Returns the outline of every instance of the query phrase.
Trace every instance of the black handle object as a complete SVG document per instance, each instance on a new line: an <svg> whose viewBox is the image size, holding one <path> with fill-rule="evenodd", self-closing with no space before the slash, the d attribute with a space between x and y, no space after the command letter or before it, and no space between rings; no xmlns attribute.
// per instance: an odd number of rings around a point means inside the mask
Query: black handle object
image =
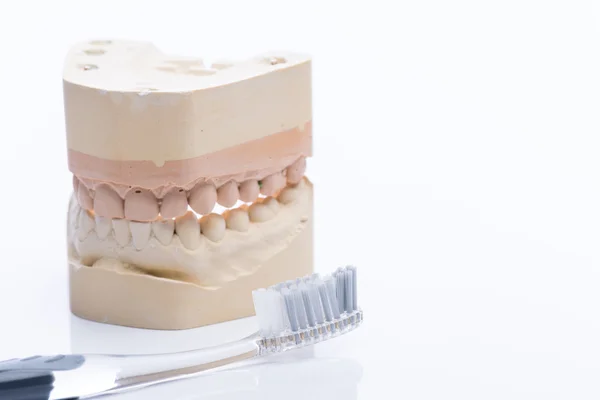
<svg viewBox="0 0 600 400"><path fill-rule="evenodd" d="M66 371L78 368L83 364L85 360L83 356L69 355L58 355L54 356L35 356L22 359L16 359L0 362L0 400L45 400L49 399L55 379L53 371Z"/></svg>

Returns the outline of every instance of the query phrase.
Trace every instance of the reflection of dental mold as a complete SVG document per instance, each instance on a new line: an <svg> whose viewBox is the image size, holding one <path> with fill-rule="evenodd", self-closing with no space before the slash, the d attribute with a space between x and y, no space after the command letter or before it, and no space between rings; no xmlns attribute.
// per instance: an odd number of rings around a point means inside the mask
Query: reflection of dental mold
<svg viewBox="0 0 600 400"><path fill-rule="evenodd" d="M266 399L324 399L356 399L358 383L362 377L362 366L352 359L338 358L331 345L338 339L317 346L311 346L280 354L256 362L232 365L220 370L205 372L191 378L124 393L118 396L119 400L152 399L186 400L199 399L229 399L233 400ZM237 340L256 331L258 327L254 318L241 319L199 328L179 331L159 331L100 324L71 317L71 352L75 354L149 354L179 352L220 345Z"/></svg>
<svg viewBox="0 0 600 400"><path fill-rule="evenodd" d="M312 185L303 177L312 142L310 59L300 55L277 53L239 62L218 62L206 67L201 60L167 56L150 44L120 41L93 41L75 46L68 56L64 72L64 90L69 166L74 175L74 191L69 210L68 232L72 311L78 316L107 323L154 329L184 329L252 315L251 290L312 273ZM216 203L229 209L241 201L248 204L217 214Z"/></svg>
<svg viewBox="0 0 600 400"><path fill-rule="evenodd" d="M362 376L362 367L356 360L341 358L307 358L299 361L296 357L282 358L279 361L249 366L245 366L208 373L175 382L159 385L120 395L118 400L135 400L141 398L153 399L192 400L324 400L354 400L358 398L358 386Z"/></svg>
<svg viewBox="0 0 600 400"><path fill-rule="evenodd" d="M271 399L306 400L356 399L358 386L362 376L362 366L355 360L337 357L330 346L338 340L322 344L316 348L312 346L281 354L273 355L263 361L233 365L220 370L201 373L194 377L124 393L118 396L119 400L153 399L186 400L202 399L229 400ZM179 331L157 331L99 324L71 317L71 352L93 354L152 354L184 351L219 345L247 336L258 329L254 318L241 319L205 327Z"/></svg>
<svg viewBox="0 0 600 400"><path fill-rule="evenodd" d="M174 353L221 345L225 343L236 341L257 331L257 326L255 318L244 318L197 328L173 331L142 329L99 323L71 316L70 333L70 351L74 354L142 354Z"/></svg>

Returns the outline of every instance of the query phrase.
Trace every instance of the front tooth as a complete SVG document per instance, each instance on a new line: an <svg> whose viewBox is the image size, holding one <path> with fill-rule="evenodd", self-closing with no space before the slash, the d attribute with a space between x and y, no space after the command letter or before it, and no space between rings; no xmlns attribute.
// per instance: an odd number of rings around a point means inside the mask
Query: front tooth
<svg viewBox="0 0 600 400"><path fill-rule="evenodd" d="M193 250L199 247L200 243L200 228L198 221L193 212L189 211L181 217L176 218L175 223L175 230L180 239L181 243L188 249Z"/></svg>
<svg viewBox="0 0 600 400"><path fill-rule="evenodd" d="M131 235L130 234L129 221L122 219L113 219L112 222L114 233L115 238L118 244L122 246L128 245L130 240Z"/></svg>
<svg viewBox="0 0 600 400"><path fill-rule="evenodd" d="M222 240L225 234L226 224L224 218L218 214L212 213L202 217L200 220L201 231L203 235L213 242L217 242Z"/></svg>
<svg viewBox="0 0 600 400"><path fill-rule="evenodd" d="M286 171L287 175L287 181L293 184L297 183L301 180L305 173L306 167L306 158L302 157L289 166Z"/></svg>
<svg viewBox="0 0 600 400"><path fill-rule="evenodd" d="M93 201L86 186L84 184L80 183L78 186L77 191L77 197L79 205L83 208L87 210L89 210L93 209Z"/></svg>
<svg viewBox="0 0 600 400"><path fill-rule="evenodd" d="M275 214L279 211L280 207L279 203L278 202L275 198L271 197L270 197L263 199L262 203L268 206Z"/></svg>
<svg viewBox="0 0 600 400"><path fill-rule="evenodd" d="M96 230L97 236L101 239L105 239L110 233L112 229L111 219L109 218L104 217L96 215L95 218Z"/></svg>
<svg viewBox="0 0 600 400"><path fill-rule="evenodd" d="M275 216L275 212L267 205L263 203L254 203L249 207L248 211L251 222L263 222L267 221L271 219Z"/></svg>
<svg viewBox="0 0 600 400"><path fill-rule="evenodd" d="M283 204L287 204L291 203L297 199L299 194L299 192L298 188L290 186L288 186L282 190L278 196L278 201Z"/></svg>
<svg viewBox="0 0 600 400"><path fill-rule="evenodd" d="M246 232L249 228L249 218L248 213L246 210L239 208L235 209L226 211L226 224L227 228L233 230L241 232Z"/></svg>
<svg viewBox="0 0 600 400"><path fill-rule="evenodd" d="M219 188L217 194L217 200L219 204L225 207L232 207L237 201L239 197L239 192L238 188L237 183L233 181L229 181Z"/></svg>
<svg viewBox="0 0 600 400"><path fill-rule="evenodd" d="M106 185L101 185L95 190L94 205L94 212L98 215L111 218L124 218L123 199L111 188Z"/></svg>
<svg viewBox="0 0 600 400"><path fill-rule="evenodd" d="M89 232L93 230L95 226L95 222L94 219L87 210L82 210L79 216L79 223L78 236L80 240L84 240L87 236Z"/></svg>
<svg viewBox="0 0 600 400"><path fill-rule="evenodd" d="M73 192L77 195L78 192L79 180L74 174L73 176Z"/></svg>
<svg viewBox="0 0 600 400"><path fill-rule="evenodd" d="M151 223L148 223L132 221L130 223L130 229L131 231L133 244L136 249L139 250L143 249L149 241L151 230Z"/></svg>
<svg viewBox="0 0 600 400"><path fill-rule="evenodd" d="M76 198L71 200L74 203L71 203L69 213L69 221L74 229L78 229L79 227L79 223L80 213L82 212L82 208L78 205ZM73 204L77 202L77 205Z"/></svg>
<svg viewBox="0 0 600 400"><path fill-rule="evenodd" d="M163 219L152 222L152 230L155 236L159 242L166 246L170 244L173 238L175 222L171 219Z"/></svg>
<svg viewBox="0 0 600 400"><path fill-rule="evenodd" d="M252 202L258 198L260 191L260 187L257 180L246 180L240 184L239 191L239 195L241 200L245 202Z"/></svg>
<svg viewBox="0 0 600 400"><path fill-rule="evenodd" d="M124 201L124 213L126 218L130 220L143 221L151 221L155 220L159 212L158 203L154 195L149 190L143 189L136 189L128 191Z"/></svg>
<svg viewBox="0 0 600 400"><path fill-rule="evenodd" d="M215 187L211 184L199 184L194 187L190 192L189 201L188 199L189 204L194 211L199 214L207 214L211 212L216 202L217 198L217 192Z"/></svg>
<svg viewBox="0 0 600 400"><path fill-rule="evenodd" d="M188 208L187 196L184 190L182 189L175 188L164 196L160 209L160 213L162 217L166 219L173 218L180 216L186 213Z"/></svg>

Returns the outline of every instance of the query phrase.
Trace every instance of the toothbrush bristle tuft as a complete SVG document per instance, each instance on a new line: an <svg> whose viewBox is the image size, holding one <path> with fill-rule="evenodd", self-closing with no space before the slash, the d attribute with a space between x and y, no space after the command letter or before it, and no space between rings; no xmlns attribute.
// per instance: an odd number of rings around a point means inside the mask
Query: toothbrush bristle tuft
<svg viewBox="0 0 600 400"><path fill-rule="evenodd" d="M321 340L352 330L362 322L362 311L358 308L357 299L357 277L356 268L352 266L337 269L332 275L322 277L316 274L280 283L265 289L254 290L253 297L257 318L266 351L280 351Z"/></svg>

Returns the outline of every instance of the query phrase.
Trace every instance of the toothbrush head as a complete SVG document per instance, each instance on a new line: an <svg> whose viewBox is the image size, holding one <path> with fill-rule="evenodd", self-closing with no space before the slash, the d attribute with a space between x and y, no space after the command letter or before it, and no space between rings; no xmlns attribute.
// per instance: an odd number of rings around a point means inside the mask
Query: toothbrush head
<svg viewBox="0 0 600 400"><path fill-rule="evenodd" d="M362 323L363 315L357 303L357 272L354 266L337 269L332 275L321 277L316 274L302 278L277 284L268 288L253 291L253 299L261 337L259 342L262 352L280 352L312 344L332 338L348 332L356 328Z"/></svg>

